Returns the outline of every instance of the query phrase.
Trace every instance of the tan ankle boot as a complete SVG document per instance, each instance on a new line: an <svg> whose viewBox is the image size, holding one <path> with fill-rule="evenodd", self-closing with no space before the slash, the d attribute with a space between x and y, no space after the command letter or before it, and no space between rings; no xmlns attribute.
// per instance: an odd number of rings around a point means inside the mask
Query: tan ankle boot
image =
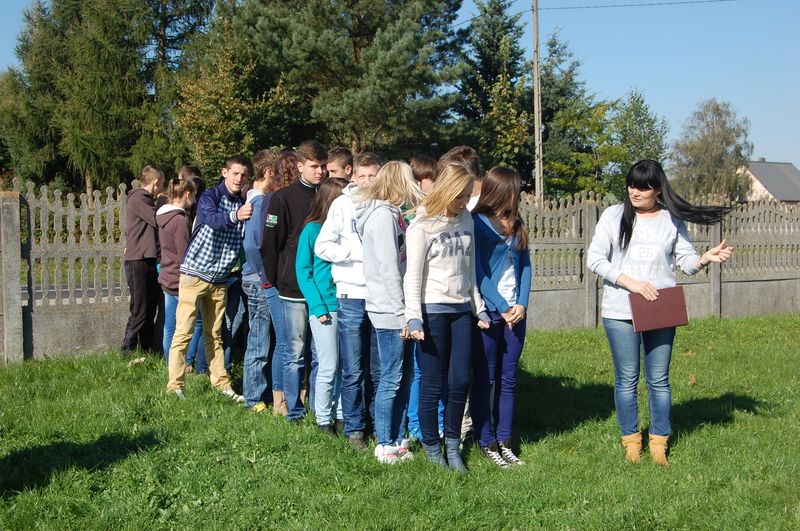
<svg viewBox="0 0 800 531"><path fill-rule="evenodd" d="M657 464L664 466L670 465L667 459L668 440L669 436L651 435L649 437L649 450L652 461Z"/></svg>
<svg viewBox="0 0 800 531"><path fill-rule="evenodd" d="M286 417L288 414L288 410L283 391L272 391L273 399L273 415Z"/></svg>
<svg viewBox="0 0 800 531"><path fill-rule="evenodd" d="M625 458L628 463L636 463L640 462L642 447L642 442L641 431L621 437L622 444L626 451Z"/></svg>

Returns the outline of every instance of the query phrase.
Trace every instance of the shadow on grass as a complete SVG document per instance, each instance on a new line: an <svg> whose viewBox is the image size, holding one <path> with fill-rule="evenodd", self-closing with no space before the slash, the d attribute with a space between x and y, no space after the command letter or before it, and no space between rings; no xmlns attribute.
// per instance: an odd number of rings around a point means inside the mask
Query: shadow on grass
<svg viewBox="0 0 800 531"><path fill-rule="evenodd" d="M75 467L91 470L102 470L135 453L161 444L158 438L152 433L146 433L133 438L119 434L105 435L92 442L87 443L57 442L16 451L0 459L0 497L5 498L13 496L24 490L44 487L55 473Z"/></svg>
<svg viewBox="0 0 800 531"><path fill-rule="evenodd" d="M561 433L573 429L585 421L597 419L602 420L614 415L613 385L595 383L581 384L569 377L538 374L534 375L520 368L517 373L517 394L514 430L521 440L535 442L549 435Z"/></svg>
<svg viewBox="0 0 800 531"><path fill-rule="evenodd" d="M741 411L756 414L760 406L764 404L749 396L730 393L726 393L717 397L711 398L700 398L687 401L673 406L672 411L672 422L673 432L670 438L673 444L677 442L681 436L685 436L705 425L717 425L731 423L734 419L734 412Z"/></svg>

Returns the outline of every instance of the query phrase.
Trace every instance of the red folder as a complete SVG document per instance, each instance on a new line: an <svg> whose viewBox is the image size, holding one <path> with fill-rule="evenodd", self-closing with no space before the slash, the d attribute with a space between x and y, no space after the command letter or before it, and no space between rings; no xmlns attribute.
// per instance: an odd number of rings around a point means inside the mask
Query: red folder
<svg viewBox="0 0 800 531"><path fill-rule="evenodd" d="M682 285L677 287L658 289L658 298L654 301L649 301L639 294L631 293L629 297L634 329L636 333L678 326L689 325L684 292Z"/></svg>

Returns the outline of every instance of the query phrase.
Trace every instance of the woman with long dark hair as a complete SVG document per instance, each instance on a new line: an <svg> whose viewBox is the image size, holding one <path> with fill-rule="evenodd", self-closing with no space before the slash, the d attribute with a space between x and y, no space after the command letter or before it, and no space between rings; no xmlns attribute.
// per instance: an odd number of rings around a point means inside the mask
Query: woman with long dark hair
<svg viewBox="0 0 800 531"><path fill-rule="evenodd" d="M669 367L675 333L674 327L639 333L634 333L628 294L637 293L651 301L658 299L658 290L676 286L675 263L688 275L696 274L711 262L725 262L734 250L725 241L699 255L690 241L685 223L712 224L721 221L731 207L693 206L673 191L660 164L652 160L643 160L633 164L626 177L627 193L622 204L609 207L601 216L587 254L587 267L604 279L602 310L603 323L612 352L615 375L615 405L627 462L640 461L642 439L638 424L637 388L640 370L640 347L644 350L644 372L648 388L650 419L649 449L652 460L658 464L667 465L667 446L670 433L671 395L669 380Z"/></svg>

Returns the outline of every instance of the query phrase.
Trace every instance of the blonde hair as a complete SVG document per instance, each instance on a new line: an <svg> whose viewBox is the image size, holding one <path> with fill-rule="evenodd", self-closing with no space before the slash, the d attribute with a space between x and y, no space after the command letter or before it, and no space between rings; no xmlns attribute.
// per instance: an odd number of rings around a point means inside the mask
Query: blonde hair
<svg viewBox="0 0 800 531"><path fill-rule="evenodd" d="M436 180L436 185L433 190L426 196L417 209L424 208L423 217L434 217L439 215L446 214L448 205L454 201L464 190L468 186L474 182L475 178L463 165L456 163L450 163L445 166L439 174Z"/></svg>
<svg viewBox="0 0 800 531"><path fill-rule="evenodd" d="M359 190L357 200L364 203L374 199L382 200L399 207L411 208L417 206L424 196L414 179L411 167L403 161L389 161L380 169L375 178L369 185Z"/></svg>

